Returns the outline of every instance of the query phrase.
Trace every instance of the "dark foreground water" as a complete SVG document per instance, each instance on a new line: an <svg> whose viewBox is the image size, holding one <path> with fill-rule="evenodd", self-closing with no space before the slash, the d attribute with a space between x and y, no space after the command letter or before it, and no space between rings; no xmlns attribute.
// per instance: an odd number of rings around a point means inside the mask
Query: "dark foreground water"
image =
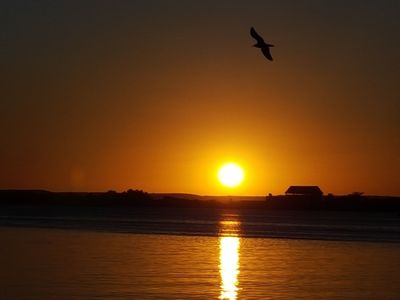
<svg viewBox="0 0 400 300"><path fill-rule="evenodd" d="M29 209L24 213L4 209L0 214L0 299L276 299L400 299L400 244L399 225L396 215L326 213L217 211L209 212L191 211L157 212L153 211L132 213L93 211L89 214L78 214L68 210L45 212L34 214Z"/></svg>

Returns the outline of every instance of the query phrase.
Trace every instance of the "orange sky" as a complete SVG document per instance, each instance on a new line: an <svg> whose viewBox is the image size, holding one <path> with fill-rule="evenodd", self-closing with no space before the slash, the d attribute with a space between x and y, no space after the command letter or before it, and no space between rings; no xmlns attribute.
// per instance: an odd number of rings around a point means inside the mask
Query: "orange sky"
<svg viewBox="0 0 400 300"><path fill-rule="evenodd" d="M38 188L67 191L140 188L150 192L181 192L203 194L261 195L283 193L289 185L319 185L325 193L345 194L358 191L370 194L400 195L400 108L399 101L400 5L398 1L337 1L330 3L315 1L212 1L193 2L153 0L114 4L100 3L72 4L68 1L50 5L3 3L0 15L7 25L1 29L6 40L2 64L1 115L0 188ZM217 168L227 160L239 162L246 171L246 179L241 187L231 190L221 187L216 178ZM249 32L251 25L276 47L271 50L276 61L268 62L254 47Z"/></svg>

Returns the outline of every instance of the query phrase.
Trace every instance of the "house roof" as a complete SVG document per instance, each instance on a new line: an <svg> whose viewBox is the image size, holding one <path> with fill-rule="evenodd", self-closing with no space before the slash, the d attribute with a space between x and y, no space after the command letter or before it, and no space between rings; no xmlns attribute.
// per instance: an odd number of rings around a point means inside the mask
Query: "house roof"
<svg viewBox="0 0 400 300"><path fill-rule="evenodd" d="M317 194L319 195L323 194L321 190L318 186L291 186L287 189L286 194L295 194L308 195L312 194L313 195Z"/></svg>

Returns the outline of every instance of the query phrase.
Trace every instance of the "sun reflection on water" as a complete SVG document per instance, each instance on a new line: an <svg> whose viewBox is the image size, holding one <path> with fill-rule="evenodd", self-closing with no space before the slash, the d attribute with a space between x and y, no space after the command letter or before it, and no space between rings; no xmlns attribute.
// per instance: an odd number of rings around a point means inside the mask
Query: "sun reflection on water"
<svg viewBox="0 0 400 300"><path fill-rule="evenodd" d="M220 299L235 300L237 299L239 280L238 281L239 269L240 238L238 236L240 222L236 221L223 221L219 223L221 227L220 248L220 264L219 266L221 278L221 286Z"/></svg>

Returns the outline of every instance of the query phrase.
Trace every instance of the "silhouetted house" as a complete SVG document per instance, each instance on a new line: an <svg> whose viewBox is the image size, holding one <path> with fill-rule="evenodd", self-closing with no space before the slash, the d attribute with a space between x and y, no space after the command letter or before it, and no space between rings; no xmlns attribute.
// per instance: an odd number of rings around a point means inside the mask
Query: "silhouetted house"
<svg viewBox="0 0 400 300"><path fill-rule="evenodd" d="M288 196L303 196L317 198L317 197L320 198L322 197L323 193L319 187L317 186L290 186L285 193Z"/></svg>

